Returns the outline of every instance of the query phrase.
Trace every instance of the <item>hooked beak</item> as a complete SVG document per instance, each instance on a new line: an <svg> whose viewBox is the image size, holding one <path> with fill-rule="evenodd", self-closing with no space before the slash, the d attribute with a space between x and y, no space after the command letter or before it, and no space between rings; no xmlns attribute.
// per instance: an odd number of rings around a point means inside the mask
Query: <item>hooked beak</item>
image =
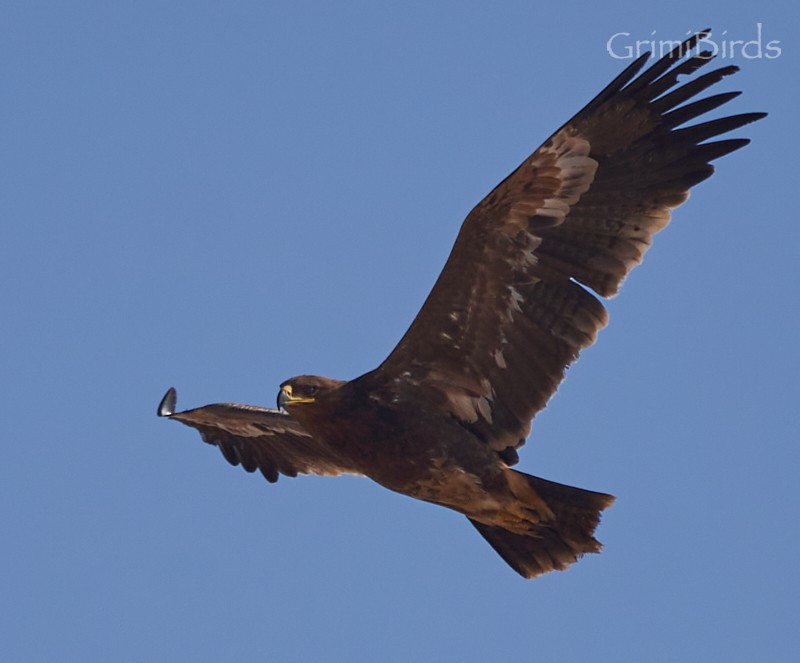
<svg viewBox="0 0 800 663"><path fill-rule="evenodd" d="M289 397L286 392L286 387L282 387L277 396L277 409L281 410L285 409L285 405L288 401Z"/></svg>
<svg viewBox="0 0 800 663"><path fill-rule="evenodd" d="M285 409L287 405L292 405L297 404L314 402L315 399L301 396L293 396L291 385L286 385L282 386L277 398L277 403L278 409Z"/></svg>

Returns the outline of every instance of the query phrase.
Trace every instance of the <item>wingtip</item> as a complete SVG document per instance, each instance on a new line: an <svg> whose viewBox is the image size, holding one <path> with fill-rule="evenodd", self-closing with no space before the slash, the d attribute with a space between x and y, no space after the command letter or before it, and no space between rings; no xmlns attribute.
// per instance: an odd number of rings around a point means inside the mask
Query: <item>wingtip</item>
<svg viewBox="0 0 800 663"><path fill-rule="evenodd" d="M172 387L170 387L162 399L157 410L157 415L160 417L167 417L171 416L175 413L177 396L176 390Z"/></svg>

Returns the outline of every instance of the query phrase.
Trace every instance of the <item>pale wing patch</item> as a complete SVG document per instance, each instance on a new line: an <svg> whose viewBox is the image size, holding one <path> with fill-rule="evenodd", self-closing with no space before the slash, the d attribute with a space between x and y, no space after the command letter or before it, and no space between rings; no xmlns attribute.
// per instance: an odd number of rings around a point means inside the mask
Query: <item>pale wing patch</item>
<svg viewBox="0 0 800 663"><path fill-rule="evenodd" d="M571 136L562 131L555 135L533 155L529 162L521 167L534 170L530 185L509 193L514 202L507 208L503 223L497 229L512 248L504 257L515 272L527 275L531 267L537 263L536 251L543 239L536 232L562 223L573 205L590 186L599 164L589 156L590 146L588 141L578 136ZM494 391L488 380L468 384L454 383L450 375L437 376L433 374L428 378L438 383L445 396L451 413L465 423L474 423L481 419L491 426L494 420L493 407ZM513 325L515 317L524 314L526 301L522 291L510 283L505 289L498 304L502 313L501 326ZM484 349L498 369L507 369L504 347L506 341L502 333L497 337L498 345L490 344ZM454 339L449 331L439 331L439 338L453 343ZM449 312L449 320L459 322L461 318L459 312ZM539 279L530 274L527 285L532 285Z"/></svg>
<svg viewBox="0 0 800 663"><path fill-rule="evenodd" d="M446 375L434 370L428 374L427 382L435 384L440 391L446 397L449 411L456 417L466 423L475 423L480 417L490 424L493 422L492 403L494 397L494 391L488 379L470 380L465 376L457 376L462 379L457 383L452 375Z"/></svg>
<svg viewBox="0 0 800 663"><path fill-rule="evenodd" d="M530 190L523 192L520 198L510 207L509 220L512 225L530 232L559 225L563 222L570 209L589 188L593 182L599 164L589 156L591 145L583 138L560 131L536 151L527 165L535 170L534 183ZM545 191L552 192L555 187L555 195L549 195L542 203L538 195Z"/></svg>
<svg viewBox="0 0 800 663"><path fill-rule="evenodd" d="M445 392L451 411L456 417L466 423L475 423L481 416L487 423L491 424L493 419L489 399L484 396L477 396L461 390L455 389L448 389Z"/></svg>
<svg viewBox="0 0 800 663"><path fill-rule="evenodd" d="M514 312L522 312L521 303L524 303L524 298L517 289L510 285L509 290L511 296L511 300L510 307Z"/></svg>
<svg viewBox="0 0 800 663"><path fill-rule="evenodd" d="M487 422L487 423L491 424L493 419L492 412L489 399L483 396L479 396L476 401L476 407L478 412Z"/></svg>

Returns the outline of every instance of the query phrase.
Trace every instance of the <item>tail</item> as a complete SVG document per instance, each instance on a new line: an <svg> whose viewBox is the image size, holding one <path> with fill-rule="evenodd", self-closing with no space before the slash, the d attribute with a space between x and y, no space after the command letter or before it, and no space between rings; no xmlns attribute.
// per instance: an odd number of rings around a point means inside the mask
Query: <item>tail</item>
<svg viewBox="0 0 800 663"><path fill-rule="evenodd" d="M587 552L598 553L603 546L592 536L600 520L600 512L610 506L614 500L613 496L560 484L511 470L517 475L525 479L530 487L541 497L553 513L555 518L545 522L529 534L517 534L500 527L488 525L469 519L479 532L502 558L516 571L525 578L532 578L553 570L564 570Z"/></svg>

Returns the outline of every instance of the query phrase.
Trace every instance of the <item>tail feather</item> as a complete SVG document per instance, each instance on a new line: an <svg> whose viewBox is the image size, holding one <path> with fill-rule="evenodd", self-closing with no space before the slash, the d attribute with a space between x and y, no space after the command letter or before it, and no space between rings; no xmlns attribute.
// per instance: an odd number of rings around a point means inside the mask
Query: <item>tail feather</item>
<svg viewBox="0 0 800 663"><path fill-rule="evenodd" d="M526 479L528 483L547 504L555 516L551 521L542 523L529 534L518 534L497 526L493 526L469 519L479 532L502 558L523 577L532 578L553 570L564 570L586 553L598 553L603 546L592 536L600 520L600 512L611 505L614 500L613 496L564 485L521 473L517 473Z"/></svg>

